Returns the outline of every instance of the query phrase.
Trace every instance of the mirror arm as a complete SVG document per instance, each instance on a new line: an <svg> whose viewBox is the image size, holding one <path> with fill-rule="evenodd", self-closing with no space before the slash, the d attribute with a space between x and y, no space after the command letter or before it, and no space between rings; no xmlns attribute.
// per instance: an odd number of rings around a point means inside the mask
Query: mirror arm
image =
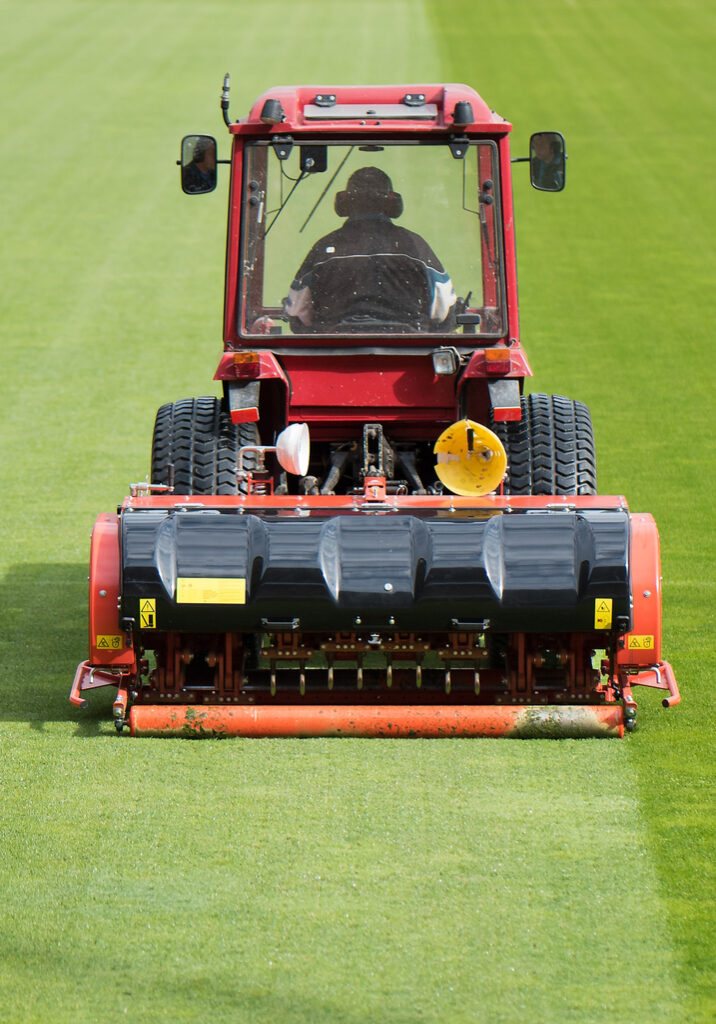
<svg viewBox="0 0 716 1024"><path fill-rule="evenodd" d="M217 159L216 162L218 164L223 164L230 165L232 161L227 159L221 160L223 159ZM175 161L177 166L182 166L182 160L180 159Z"/></svg>

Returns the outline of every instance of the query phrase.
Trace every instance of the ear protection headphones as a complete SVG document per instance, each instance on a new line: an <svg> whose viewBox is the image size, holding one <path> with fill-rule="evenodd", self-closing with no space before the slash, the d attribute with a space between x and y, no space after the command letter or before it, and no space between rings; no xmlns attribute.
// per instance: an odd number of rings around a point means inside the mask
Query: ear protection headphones
<svg viewBox="0 0 716 1024"><path fill-rule="evenodd" d="M384 195L375 194L371 197L372 201L367 202L365 196L357 196L347 190L336 193L334 204L336 214L340 217L348 217L356 214L369 212L381 214L395 220L402 215L404 207L402 196L398 193L392 191Z"/></svg>
<svg viewBox="0 0 716 1024"><path fill-rule="evenodd" d="M194 147L192 158L194 162L200 162L203 158L206 152L214 146L214 141L211 139L199 139Z"/></svg>
<svg viewBox="0 0 716 1024"><path fill-rule="evenodd" d="M377 168L367 167L356 170L349 180L346 189L338 192L335 197L334 206L336 214L342 218L361 214L381 214L392 219L398 218L402 213L404 208L402 196L394 191L389 177Z"/></svg>

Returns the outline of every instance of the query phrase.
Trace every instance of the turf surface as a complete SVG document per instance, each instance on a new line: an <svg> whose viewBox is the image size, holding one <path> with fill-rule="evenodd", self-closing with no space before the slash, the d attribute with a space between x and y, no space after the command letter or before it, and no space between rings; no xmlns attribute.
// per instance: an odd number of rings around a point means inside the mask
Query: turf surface
<svg viewBox="0 0 716 1024"><path fill-rule="evenodd" d="M713 730L714 543L712 538L714 249L714 9L706 0L540 0L363 3L353 16L339 3L103 2L6 2L0 8L3 197L1 434L2 440L0 756L1 816L0 1019L11 1021L386 1021L712 1021L714 997ZM174 162L184 132L208 130L223 138L217 97L224 71L231 70L234 117L274 82L467 80L516 125L512 150L522 153L532 129L564 130L570 155L566 192L540 196L515 176L523 339L536 372L535 389L568 394L591 404L597 433L601 492L626 492L633 508L655 513L663 536L665 648L682 685L684 704L666 713L650 695L641 702L639 730L621 742L135 741L115 738L102 694L81 714L65 701L75 664L85 656L87 543L96 512L112 509L131 481L146 475L153 410L164 401L208 391L220 344L225 190L199 200L180 195Z"/></svg>

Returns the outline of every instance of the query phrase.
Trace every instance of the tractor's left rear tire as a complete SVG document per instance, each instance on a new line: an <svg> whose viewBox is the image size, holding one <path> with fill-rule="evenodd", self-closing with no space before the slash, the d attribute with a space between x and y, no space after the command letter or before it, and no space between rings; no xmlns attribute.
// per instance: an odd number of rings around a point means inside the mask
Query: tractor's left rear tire
<svg viewBox="0 0 716 1024"><path fill-rule="evenodd" d="M234 425L220 399L212 395L165 404L158 410L155 421L152 446L151 483L170 484L170 466L173 466L174 493L181 495L235 494L239 492L236 473L238 449L243 445L258 443L258 432L255 423Z"/></svg>

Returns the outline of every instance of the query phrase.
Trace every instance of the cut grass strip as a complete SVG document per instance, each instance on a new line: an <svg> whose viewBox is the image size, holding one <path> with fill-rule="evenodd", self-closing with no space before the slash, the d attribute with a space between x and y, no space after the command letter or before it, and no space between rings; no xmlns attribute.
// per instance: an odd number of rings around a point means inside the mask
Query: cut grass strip
<svg viewBox="0 0 716 1024"><path fill-rule="evenodd" d="M647 832L647 848L657 874L665 922L676 949L677 980L685 995L682 1020L710 1021L716 1014L714 883L714 772L713 653L716 552L713 536L716 458L711 440L715 408L713 380L716 259L711 232L716 206L708 169L716 158L712 125L716 112L712 53L716 37L713 5L697 0L681 3L522 3L517 0L490 8L490 42L483 47L479 84L490 102L514 121L513 152L524 153L530 131L558 127L568 138L567 188L561 196L538 196L517 173L515 187L520 265L522 339L537 368L533 389L559 392L587 401L594 415L601 493L625 493L634 511L652 511L661 531L664 581L664 653L674 664L685 702L664 713L654 693L640 699L639 731L627 739L628 771ZM456 1L442 39L445 57L456 76L470 59L470 34L461 31L476 9ZM525 74L506 77L503 67L522 56ZM443 23L443 11L435 4L434 25Z"/></svg>
<svg viewBox="0 0 716 1024"><path fill-rule="evenodd" d="M636 800L626 777L627 747L615 742L522 743L315 741L162 742L118 740L107 734L68 741L66 726L51 722L40 734L17 727L4 761L17 784L5 810L5 871L13 875L0 934L15 992L4 986L4 1006L12 1019L27 1019L52 997L56 1021L90 1019L101 995L103 1019L119 1017L125 1005L140 1020L184 1019L208 1000L213 1020L301 1020L472 1021L478 1009L489 1020L633 1021L662 1019L679 1012L670 951ZM33 800L28 808L24 788L32 782Z"/></svg>

